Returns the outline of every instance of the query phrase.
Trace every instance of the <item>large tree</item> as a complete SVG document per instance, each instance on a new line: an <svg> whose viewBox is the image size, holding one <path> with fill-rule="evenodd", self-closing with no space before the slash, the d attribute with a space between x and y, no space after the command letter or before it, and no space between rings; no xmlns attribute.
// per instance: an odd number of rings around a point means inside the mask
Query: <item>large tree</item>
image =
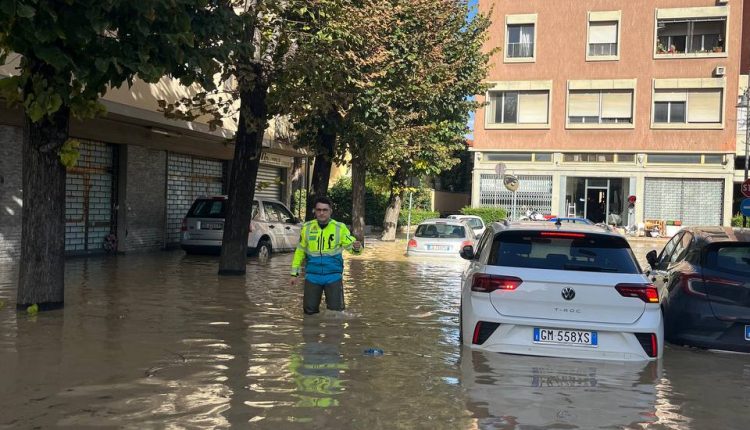
<svg viewBox="0 0 750 430"><path fill-rule="evenodd" d="M0 62L4 63L13 55L20 55L16 76L0 81L3 98L22 106L24 116L23 147L23 185L22 241L17 302L19 309L35 303L42 309L62 306L64 299L64 214L66 165L75 161L75 145L69 141L68 125L71 117L88 118L104 112L98 100L110 88L132 83L135 77L153 83L168 73L181 77L184 83L192 83L197 77L195 70L211 73L218 65L211 55L203 56L215 49L222 51L221 45L212 35L215 17L232 12L222 0L84 0L70 1L8 0L0 2Z"/></svg>

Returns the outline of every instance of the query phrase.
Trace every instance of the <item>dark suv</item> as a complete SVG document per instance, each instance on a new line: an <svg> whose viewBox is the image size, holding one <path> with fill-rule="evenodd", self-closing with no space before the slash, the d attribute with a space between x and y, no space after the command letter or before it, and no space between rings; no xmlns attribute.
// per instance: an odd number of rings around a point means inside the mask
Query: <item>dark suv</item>
<svg viewBox="0 0 750 430"><path fill-rule="evenodd" d="M670 240L659 254L654 250L647 253L647 259L651 267L646 273L654 284L659 288L665 322L665 337L668 342L707 348L750 352L750 230L725 227L690 227L682 230Z"/></svg>

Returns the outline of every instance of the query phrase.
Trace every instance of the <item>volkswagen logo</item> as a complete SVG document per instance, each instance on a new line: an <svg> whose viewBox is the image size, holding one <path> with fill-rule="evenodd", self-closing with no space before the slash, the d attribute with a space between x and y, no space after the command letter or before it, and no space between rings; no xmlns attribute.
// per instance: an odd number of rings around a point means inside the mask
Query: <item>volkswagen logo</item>
<svg viewBox="0 0 750 430"><path fill-rule="evenodd" d="M575 298L575 292L572 288L568 287L567 287L562 290L561 294L564 299L569 301Z"/></svg>

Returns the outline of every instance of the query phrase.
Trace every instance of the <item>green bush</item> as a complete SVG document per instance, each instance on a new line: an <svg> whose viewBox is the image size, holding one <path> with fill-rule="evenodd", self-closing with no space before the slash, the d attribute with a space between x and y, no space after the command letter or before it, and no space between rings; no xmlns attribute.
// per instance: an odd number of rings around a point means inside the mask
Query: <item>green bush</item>
<svg viewBox="0 0 750 430"><path fill-rule="evenodd" d="M348 224L352 224L352 187L351 178L345 177L341 177L329 190L328 197L332 200L333 206L333 218L338 221ZM385 213L388 203L388 196L377 192L372 184L366 183L365 202L365 223L369 225L382 226Z"/></svg>
<svg viewBox="0 0 750 430"><path fill-rule="evenodd" d="M503 220L507 218L507 214L506 210L502 208L497 208L481 207L479 208L465 207L461 209L461 213L465 215L475 215L481 217L486 224L494 222Z"/></svg>
<svg viewBox="0 0 750 430"><path fill-rule="evenodd" d="M439 218L440 216L439 212L421 210L417 209L412 209L411 216L411 226L416 225L427 219L432 218ZM409 211L408 213L408 208L402 208L399 215L398 225L403 227L407 226L408 217Z"/></svg>
<svg viewBox="0 0 750 430"><path fill-rule="evenodd" d="M742 216L740 213L738 213L733 216L731 221L731 225L735 227L742 227L742 221L743 217Z"/></svg>

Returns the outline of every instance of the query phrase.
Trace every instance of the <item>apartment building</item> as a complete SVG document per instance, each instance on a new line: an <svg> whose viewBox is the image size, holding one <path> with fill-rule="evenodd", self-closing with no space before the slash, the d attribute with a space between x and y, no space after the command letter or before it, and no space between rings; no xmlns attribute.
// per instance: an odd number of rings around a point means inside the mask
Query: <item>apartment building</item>
<svg viewBox="0 0 750 430"><path fill-rule="evenodd" d="M667 0L645 1L603 0L526 0L479 0L480 10L490 14L493 24L487 48L499 48L488 76L489 90L479 99L488 103L475 115L472 205L516 207L515 218L529 207L548 214L578 216L622 226L651 221L667 225L719 225L731 223L737 128L737 112L743 8L742 0ZM520 187L515 195L504 188L498 165L519 178ZM635 205L629 205L628 197L635 196Z"/></svg>

